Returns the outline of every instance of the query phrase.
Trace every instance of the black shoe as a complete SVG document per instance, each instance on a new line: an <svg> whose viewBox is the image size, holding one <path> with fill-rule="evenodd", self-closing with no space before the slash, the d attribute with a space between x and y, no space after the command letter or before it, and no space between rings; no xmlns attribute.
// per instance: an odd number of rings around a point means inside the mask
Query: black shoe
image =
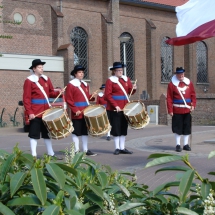
<svg viewBox="0 0 215 215"><path fill-rule="evenodd" d="M107 136L106 140L110 141L111 140L110 136Z"/></svg>
<svg viewBox="0 0 215 215"><path fill-rule="evenodd" d="M79 150L74 153L76 154L80 152L80 151Z"/></svg>
<svg viewBox="0 0 215 215"><path fill-rule="evenodd" d="M97 154L92 152L89 150L87 150L86 155L89 156L96 156Z"/></svg>
<svg viewBox="0 0 215 215"><path fill-rule="evenodd" d="M178 146L177 144L176 148L176 152L181 152L182 150L179 144Z"/></svg>
<svg viewBox="0 0 215 215"><path fill-rule="evenodd" d="M120 151L119 149L116 149L113 154L115 155L119 155Z"/></svg>
<svg viewBox="0 0 215 215"><path fill-rule="evenodd" d="M191 151L191 149L189 145L187 143L183 148L183 150L190 151Z"/></svg>
<svg viewBox="0 0 215 215"><path fill-rule="evenodd" d="M129 152L126 148L122 150L120 150L120 154L132 154L134 152L130 151Z"/></svg>

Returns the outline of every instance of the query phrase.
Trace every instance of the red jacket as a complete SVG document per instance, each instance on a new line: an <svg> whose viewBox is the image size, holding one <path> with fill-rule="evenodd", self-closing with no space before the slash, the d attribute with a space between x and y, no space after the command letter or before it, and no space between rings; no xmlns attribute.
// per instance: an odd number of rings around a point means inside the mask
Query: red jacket
<svg viewBox="0 0 215 215"><path fill-rule="evenodd" d="M59 92L55 91L54 90L53 86L50 79L47 76L43 75L39 79L39 82L38 80L38 78L39 77L34 74L30 76L25 80L23 90L24 88L23 97L23 103L28 115L32 114L36 115L50 108L49 107L49 106L46 99L44 95L35 82L36 82L38 81L41 86L42 86L47 95L48 98L54 98L58 96ZM42 118L42 114L41 114L36 117Z"/></svg>
<svg viewBox="0 0 215 215"><path fill-rule="evenodd" d="M91 97L91 95L89 93L89 87L86 82L81 82L77 79L74 79L68 83L66 90L66 101L68 105L71 110L71 118L74 119L82 119L84 115L83 114L83 110L89 105L86 100L80 89L78 88L79 84L80 86L85 93L87 98L91 101L95 100L94 98L90 99ZM80 115L78 116L75 115L77 111L82 111Z"/></svg>
<svg viewBox="0 0 215 215"><path fill-rule="evenodd" d="M172 82L169 83L167 91L167 105L168 113L171 114L169 113L183 114L190 113L190 109L185 107L177 107L172 104L180 105L184 105L184 102L176 86L177 86L182 90L180 90L187 104L187 105L192 106L195 108L196 106L196 96L193 84L189 79L186 78L185 77L183 82L178 81L175 75L174 77L173 75Z"/></svg>
<svg viewBox="0 0 215 215"><path fill-rule="evenodd" d="M124 107L128 102L128 101L125 95L120 87L117 83L118 79L119 81L125 90L129 97L130 92L131 94L132 88L132 84L129 78L125 76L122 76L122 78L117 78L116 76L112 76L106 81L105 90L105 100L107 100L107 110L112 110L110 111L116 110L116 106L119 106L122 110ZM135 90L134 89L132 94L133 94L137 91Z"/></svg>
<svg viewBox="0 0 215 215"><path fill-rule="evenodd" d="M104 94L101 92L100 92L97 97L96 105L97 104L98 104L102 105L106 107L107 106L107 102L104 98Z"/></svg>

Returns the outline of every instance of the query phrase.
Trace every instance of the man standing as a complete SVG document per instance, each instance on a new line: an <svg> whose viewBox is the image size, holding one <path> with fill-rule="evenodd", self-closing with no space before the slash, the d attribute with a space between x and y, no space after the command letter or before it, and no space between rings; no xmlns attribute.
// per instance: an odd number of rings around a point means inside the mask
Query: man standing
<svg viewBox="0 0 215 215"><path fill-rule="evenodd" d="M192 119L191 112L195 109L196 105L196 96L193 84L189 79L184 76L185 70L181 67L177 67L176 70L176 74L173 76L171 81L168 86L167 93L167 104L168 112L172 117L172 130L174 134L175 132L176 144L176 151L181 153L180 140L182 134L184 137L184 143L183 150L190 151L192 150L188 144L189 136L191 133L191 127Z"/></svg>
<svg viewBox="0 0 215 215"><path fill-rule="evenodd" d="M32 155L36 157L37 155L36 149L37 147L37 139L40 139L40 132L43 138L46 145L48 155L53 156L55 154L52 148L52 143L49 137L47 128L45 126L42 120L42 114L45 110L49 109L49 103L48 98L54 98L58 96L60 89L55 91L51 82L49 78L43 74L43 65L47 62L43 62L39 59L32 60L32 65L29 69L34 73L26 79L24 83L23 101L25 109L29 117L30 123L29 134L31 150Z"/></svg>
<svg viewBox="0 0 215 215"><path fill-rule="evenodd" d="M89 88L88 84L84 81L83 82L85 68L84 67L80 65L76 65L72 71L71 72L71 76L76 77L68 83L66 91L66 101L68 105L71 110L71 116L73 124L74 130L72 133L72 137L73 141L75 144L75 153L79 152L79 136L81 136L82 140L83 151L85 152L87 156L94 156L98 155L94 153L88 149L88 131L84 117L83 112L84 108L86 108L89 104L89 100L95 100L94 95L91 96L89 93Z"/></svg>

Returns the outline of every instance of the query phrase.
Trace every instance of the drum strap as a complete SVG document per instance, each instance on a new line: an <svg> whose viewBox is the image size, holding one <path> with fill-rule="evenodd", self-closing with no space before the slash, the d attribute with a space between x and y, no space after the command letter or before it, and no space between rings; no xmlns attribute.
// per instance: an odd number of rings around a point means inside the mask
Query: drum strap
<svg viewBox="0 0 215 215"><path fill-rule="evenodd" d="M182 99L184 103L186 108L190 109L191 107L188 105L187 104L184 98L184 97L181 92L178 86L177 88Z"/></svg>
<svg viewBox="0 0 215 215"><path fill-rule="evenodd" d="M124 88L118 80L117 83L125 95L128 101L129 103L130 101L126 92Z"/></svg>
<svg viewBox="0 0 215 215"><path fill-rule="evenodd" d="M81 87L79 85L78 87L82 93L85 98L86 101L89 106L89 101L85 93Z"/></svg>
<svg viewBox="0 0 215 215"><path fill-rule="evenodd" d="M40 82L35 82L43 94L46 99L49 106L50 107L52 107L49 101L46 93L43 88L39 83Z"/></svg>

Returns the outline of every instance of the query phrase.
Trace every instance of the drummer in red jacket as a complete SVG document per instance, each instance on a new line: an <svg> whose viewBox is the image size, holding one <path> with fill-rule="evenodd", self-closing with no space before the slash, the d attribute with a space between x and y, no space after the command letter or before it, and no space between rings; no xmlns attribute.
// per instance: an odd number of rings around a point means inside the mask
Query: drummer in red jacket
<svg viewBox="0 0 215 215"><path fill-rule="evenodd" d="M181 153L180 140L182 134L184 137L184 143L183 150L190 151L191 151L191 149L188 143L189 137L191 133L191 124L192 122L191 117L191 112L195 109L196 105L196 96L193 84L189 79L184 76L185 70L181 67L177 67L176 70L176 74L173 76L171 81L168 86L167 93L167 104L168 112L172 117L172 132L175 133L176 143L176 151Z"/></svg>
<svg viewBox="0 0 215 215"><path fill-rule="evenodd" d="M98 93L97 98L96 104L98 104L102 105L106 107L107 106L107 102L104 98L105 84L101 84L103 85L100 87L101 92ZM110 137L110 130L107 134L107 138L106 138L109 142L111 138ZM109 113L110 112L107 112L107 116ZM109 116L108 117L109 119Z"/></svg>
<svg viewBox="0 0 215 215"><path fill-rule="evenodd" d="M43 65L47 62L43 62L39 59L32 60L32 65L29 69L34 73L26 79L24 83L23 102L26 111L29 117L30 123L29 133L31 150L32 155L36 157L37 155L36 149L37 147L37 139L40 139L40 132L43 138L46 145L48 155L53 156L55 154L52 148L52 143L49 137L47 129L44 124L42 120L42 114L45 110L49 109L49 103L48 98L54 98L58 96L61 90L54 90L53 86L50 79L45 75L43 73ZM58 159L62 159L59 156Z"/></svg>
<svg viewBox="0 0 215 215"><path fill-rule="evenodd" d="M106 108L109 113L111 127L112 125L111 133L114 137L115 148L114 155L125 154L131 154L134 153L130 151L125 148L125 136L127 135L128 123L123 113L123 109L124 107L129 101L128 95L130 94L132 90L132 84L129 78L128 77L123 75L123 69L125 65L119 62L114 62L113 66L109 69L112 70L112 76L106 81L105 96L105 100L107 100L107 108ZM136 91L136 85L134 85L133 88L134 88L133 93L137 92Z"/></svg>
<svg viewBox="0 0 215 215"><path fill-rule="evenodd" d="M71 110L71 116L74 128L74 130L72 133L72 137L73 141L75 144L75 153L79 152L79 138L77 137L81 136L82 140L82 144L83 150L88 156L94 156L98 155L94 153L88 149L88 131L84 117L83 112L83 111L89 104L89 100L92 101L95 99L94 94L92 95L89 94L89 88L88 84L84 81L83 82L85 68L84 67L80 65L76 65L72 71L71 72L71 76L72 76L76 77L68 83L66 91L66 101L68 105Z"/></svg>

